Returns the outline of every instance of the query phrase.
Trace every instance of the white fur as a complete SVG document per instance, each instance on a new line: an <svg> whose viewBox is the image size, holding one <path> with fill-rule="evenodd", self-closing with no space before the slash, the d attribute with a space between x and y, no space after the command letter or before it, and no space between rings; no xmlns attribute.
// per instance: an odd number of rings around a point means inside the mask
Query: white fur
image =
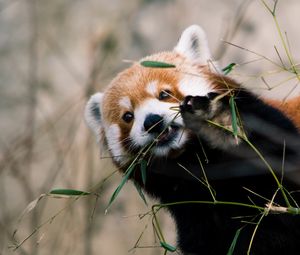
<svg viewBox="0 0 300 255"><path fill-rule="evenodd" d="M124 162L124 161L126 158L126 154L122 146L120 139L121 133L120 128L117 124L113 124L111 125L105 126L105 134L109 150L114 158L114 160L120 163Z"/></svg>
<svg viewBox="0 0 300 255"><path fill-rule="evenodd" d="M146 90L150 95L155 96L156 96L158 91L156 90L158 90L157 85L158 87L158 82L156 81L153 81L149 82L146 86Z"/></svg>
<svg viewBox="0 0 300 255"><path fill-rule="evenodd" d="M172 121L176 114L176 112L171 110L170 111L170 107L175 106L178 104L162 102L157 99L148 99L136 109L134 113L135 117L135 120L130 133L131 138L140 146L146 145L145 144L152 138L144 129L144 125L143 127L144 121L145 119L148 114L156 114L160 115L164 117L166 122L168 123Z"/></svg>
<svg viewBox="0 0 300 255"><path fill-rule="evenodd" d="M165 123L175 123L179 126L183 126L183 122L180 116L175 117L177 112L169 108L173 106L177 106L177 104L173 103L162 102L157 99L148 99L134 111L135 119L134 123L130 132L130 136L136 145L143 147L153 141L156 137L151 134L147 133L144 129L144 120L148 114L157 114L163 117ZM163 147L154 147L154 154L158 156L166 156L171 149L177 149L183 146L187 139L187 135L183 128L181 128L177 136L174 140L169 146Z"/></svg>
<svg viewBox="0 0 300 255"><path fill-rule="evenodd" d="M101 119L97 119L94 114L93 109L96 107L98 107L99 112L100 112L102 100L103 98L103 93L97 93L93 95L92 95L89 100L85 108L85 118L86 122L91 129L96 135L99 141L100 131L102 127Z"/></svg>
<svg viewBox="0 0 300 255"><path fill-rule="evenodd" d="M130 100L129 97L124 97L119 100L119 105L124 108L127 109L132 109L132 105Z"/></svg>
<svg viewBox="0 0 300 255"><path fill-rule="evenodd" d="M206 65L211 59L211 54L209 49L207 40L206 35L202 28L197 25L193 25L184 30L184 31L181 36L177 45L174 49L177 52L185 56L189 59L194 61L200 64ZM193 43L194 41L194 45L193 47Z"/></svg>
<svg viewBox="0 0 300 255"><path fill-rule="evenodd" d="M179 82L178 90L185 96L191 95L192 96L205 96L209 93L214 91L208 81L200 76L186 74Z"/></svg>

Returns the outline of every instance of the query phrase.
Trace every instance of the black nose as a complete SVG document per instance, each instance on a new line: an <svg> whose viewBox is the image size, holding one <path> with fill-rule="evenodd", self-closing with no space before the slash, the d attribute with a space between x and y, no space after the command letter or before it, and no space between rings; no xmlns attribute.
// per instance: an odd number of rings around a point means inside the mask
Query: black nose
<svg viewBox="0 0 300 255"><path fill-rule="evenodd" d="M163 132L164 128L163 117L159 115L155 114L150 114L146 116L144 123L144 129L149 133L159 133Z"/></svg>

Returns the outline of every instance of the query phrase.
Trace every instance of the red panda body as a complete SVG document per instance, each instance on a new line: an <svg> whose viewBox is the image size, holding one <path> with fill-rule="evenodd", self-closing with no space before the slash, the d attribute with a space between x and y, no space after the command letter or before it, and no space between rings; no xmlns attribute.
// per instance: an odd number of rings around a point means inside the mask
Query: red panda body
<svg viewBox="0 0 300 255"><path fill-rule="evenodd" d="M300 185L294 178L300 174L299 161L300 136L297 127L300 128L299 108L300 98L286 103L284 110L277 102L265 102L226 76L222 75L216 63L212 62L204 32L197 26L190 26L182 35L174 51L156 54L143 59L118 75L103 93L98 93L92 96L86 107L86 118L89 125L95 132L99 140L107 146L117 167L124 173L133 160L148 160L145 184L138 169L129 177L134 181L139 183L149 195L157 198L163 203L181 203L167 207L176 222L179 248L184 255L217 254L226 254L238 229L240 233L233 254L246 254L252 241L250 254L297 254L300 250L300 216L296 215L270 213L264 216L256 232L255 225L246 222L257 222L264 213L250 204L264 208L267 202L273 200L279 205L286 206L286 200L290 201L292 207L296 208L300 197L297 193L291 195L287 192L299 189ZM282 182L286 190L278 191L278 184L270 172L271 167L279 180L283 166L286 179ZM205 170L210 186L215 190L215 194L202 179ZM156 63L156 67L145 66L146 61ZM216 201L236 202L230 205L216 202ZM249 204L241 207L236 203ZM233 114L233 106L237 113Z"/></svg>

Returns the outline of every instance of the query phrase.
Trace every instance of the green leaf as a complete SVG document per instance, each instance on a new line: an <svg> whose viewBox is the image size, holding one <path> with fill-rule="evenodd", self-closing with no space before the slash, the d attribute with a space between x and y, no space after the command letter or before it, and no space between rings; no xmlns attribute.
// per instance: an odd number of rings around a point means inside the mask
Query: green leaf
<svg viewBox="0 0 300 255"><path fill-rule="evenodd" d="M92 194L90 192L80 191L81 190L67 189L54 189L49 192L49 194L61 195L72 196L88 195Z"/></svg>
<svg viewBox="0 0 300 255"><path fill-rule="evenodd" d="M146 182L146 177L147 165L147 161L145 160L141 160L140 165L142 180L142 181L145 186Z"/></svg>
<svg viewBox="0 0 300 255"><path fill-rule="evenodd" d="M165 63L166 62L152 61L143 61L139 63L141 64L141 65L145 67L158 68L174 68L177 67L173 64Z"/></svg>
<svg viewBox="0 0 300 255"><path fill-rule="evenodd" d="M112 195L110 199L107 207L106 210L106 212L116 198L119 193L129 178L131 174L135 168L135 164L133 164L126 170L125 174L122 179L120 183Z"/></svg>
<svg viewBox="0 0 300 255"><path fill-rule="evenodd" d="M176 247L172 246L171 245L161 241L160 243L161 247L162 247L166 250L172 252L174 252L178 249Z"/></svg>
<svg viewBox="0 0 300 255"><path fill-rule="evenodd" d="M142 199L147 206L148 206L145 195L144 194L140 185L136 182L134 182L135 187L139 194Z"/></svg>
<svg viewBox="0 0 300 255"><path fill-rule="evenodd" d="M231 95L229 102L231 111L232 121L232 126L234 137L236 137L237 139L238 131L237 117L236 112L236 105L234 99L233 95L232 97Z"/></svg>
<svg viewBox="0 0 300 255"><path fill-rule="evenodd" d="M226 75L230 73L236 65L236 63L230 63L229 65L222 69L222 70L224 73L224 75Z"/></svg>
<svg viewBox="0 0 300 255"><path fill-rule="evenodd" d="M234 238L229 249L227 253L227 255L232 255L234 251L238 238L242 229L243 228L241 228L237 230L235 234Z"/></svg>

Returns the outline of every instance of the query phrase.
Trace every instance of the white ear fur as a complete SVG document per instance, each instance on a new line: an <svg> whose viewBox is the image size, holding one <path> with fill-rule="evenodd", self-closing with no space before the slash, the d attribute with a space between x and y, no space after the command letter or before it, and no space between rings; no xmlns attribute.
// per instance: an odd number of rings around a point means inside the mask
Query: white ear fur
<svg viewBox="0 0 300 255"><path fill-rule="evenodd" d="M178 43L174 49L174 51L175 51L185 56L189 59L198 62L196 63L207 65L210 60L211 62L211 54L209 49L207 40L206 35L204 31L200 26L196 25L192 25L183 31Z"/></svg>
<svg viewBox="0 0 300 255"><path fill-rule="evenodd" d="M97 93L93 95L92 95L86 105L85 110L85 118L86 122L91 129L96 135L99 141L101 131L102 131L101 109L101 105L103 97L103 93Z"/></svg>

